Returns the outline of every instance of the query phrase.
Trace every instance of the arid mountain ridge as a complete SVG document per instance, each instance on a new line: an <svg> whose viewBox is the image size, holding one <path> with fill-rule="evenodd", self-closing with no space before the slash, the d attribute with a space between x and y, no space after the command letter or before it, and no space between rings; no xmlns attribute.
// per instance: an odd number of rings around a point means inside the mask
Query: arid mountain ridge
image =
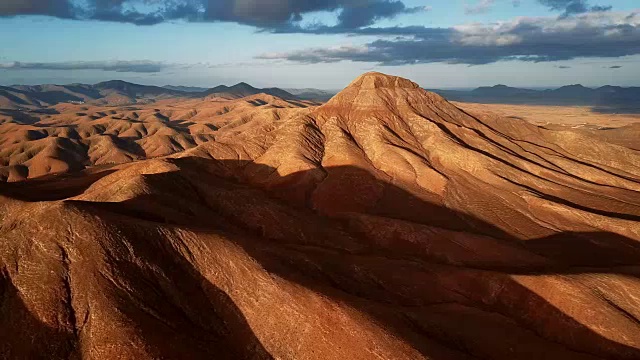
<svg viewBox="0 0 640 360"><path fill-rule="evenodd" d="M157 158L91 167L83 172L0 184L0 338L0 358L93 358L366 359L638 359L640 353L640 221L640 152L576 131L549 129L512 118L470 114L407 79L367 72L321 107L266 95L223 101L160 102L120 117L136 132L151 125L176 128L189 113L188 133L207 125L209 140ZM110 122L109 113L62 126ZM91 136L131 137L116 128Z"/></svg>
<svg viewBox="0 0 640 360"><path fill-rule="evenodd" d="M44 85L26 86L22 85L6 86L0 86L0 109L37 109L51 106L62 103L84 103L92 105L126 105L140 103L147 103L159 100L178 97L189 98L197 98L214 97L226 99L234 99L262 93L288 99L297 99L294 95L277 88L269 88L261 89L255 88L245 83L240 83L233 86L219 86L199 92L193 91L184 91L174 87L162 87L141 85L118 80L113 80L92 85L82 84L60 85Z"/></svg>

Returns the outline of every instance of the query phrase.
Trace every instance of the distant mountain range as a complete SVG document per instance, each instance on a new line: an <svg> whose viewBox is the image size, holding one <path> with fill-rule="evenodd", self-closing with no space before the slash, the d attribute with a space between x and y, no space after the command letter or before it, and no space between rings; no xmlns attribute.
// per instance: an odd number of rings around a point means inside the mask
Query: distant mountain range
<svg viewBox="0 0 640 360"><path fill-rule="evenodd" d="M40 85L28 86L24 85L0 86L0 108L7 109L19 109L24 108L29 109L46 107L62 103L85 103L93 105L122 105L138 103L147 103L159 100L173 98L212 98L235 99L263 93L289 100L299 100L296 96L284 90L277 88L256 88L243 82L233 86L218 86L210 89L176 86L166 86L162 87L141 85L118 80L113 80L92 85L84 84L54 85Z"/></svg>
<svg viewBox="0 0 640 360"><path fill-rule="evenodd" d="M538 90L510 87L503 85L498 85L490 87L480 87L470 91L450 90L430 90L438 93L448 99L454 101L484 103L519 104L573 106L593 106L596 110L604 112L640 112L640 87L632 87L604 86L597 88L590 88L577 84L560 87L556 89Z"/></svg>
<svg viewBox="0 0 640 360"><path fill-rule="evenodd" d="M210 97L232 98L231 99L244 97L263 93L285 99L297 99L297 97L287 91L277 88L256 88L244 82L242 82L231 87L223 85L212 88L198 94Z"/></svg>
<svg viewBox="0 0 640 360"><path fill-rule="evenodd" d="M591 88L577 84L564 86L559 88L542 90L511 87L504 85L481 87L471 90L454 90L426 89L437 93L452 101L483 103L535 105L580 106L591 106L598 112L623 112L636 113L640 112L640 87L603 86L598 88ZM310 88L304 89L285 89L300 99L326 102L338 92Z"/></svg>
<svg viewBox="0 0 640 360"><path fill-rule="evenodd" d="M326 102L338 92L311 88L294 89L268 88L256 88L244 82L231 86L222 85L211 88L166 85L162 87L141 85L118 80L113 80L91 85L84 84L24 86L26 85L0 86L0 108L10 109L47 107L61 103L88 103L94 105L121 105L137 103L146 103L175 97L235 99L263 93L289 100L307 100L319 102ZM471 90L447 90L429 89L453 101L485 103L578 106L592 106L599 112L640 112L640 87L603 86L598 88L590 88L578 84L565 86L556 89L540 90L510 87L505 85L497 85L489 87L481 87Z"/></svg>

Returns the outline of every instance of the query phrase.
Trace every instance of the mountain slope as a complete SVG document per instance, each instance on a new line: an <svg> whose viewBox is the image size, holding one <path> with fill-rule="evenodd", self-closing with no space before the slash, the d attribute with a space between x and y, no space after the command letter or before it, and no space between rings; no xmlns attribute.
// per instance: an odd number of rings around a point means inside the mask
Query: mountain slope
<svg viewBox="0 0 640 360"><path fill-rule="evenodd" d="M108 81L93 85L93 88L105 92L111 92L109 91L119 92L131 97L162 96L175 96L184 95L184 93L180 91L168 89L160 87L135 84L119 80Z"/></svg>
<svg viewBox="0 0 640 360"><path fill-rule="evenodd" d="M64 86L58 85L40 85L36 86L26 86L0 87L0 108L7 109L30 108L36 108L43 107L63 102L83 102L97 99L102 96L88 85L68 85Z"/></svg>
<svg viewBox="0 0 640 360"><path fill-rule="evenodd" d="M430 359L637 359L640 355L640 303L638 299L640 266L640 154L575 132L551 131L511 119L473 117L435 94L426 92L410 80L367 72L323 106L292 111L285 117L246 117L214 140L167 158L135 162L88 175L21 182L0 187L0 283L2 291L0 335L10 340L0 346L3 357L181 358Z"/></svg>

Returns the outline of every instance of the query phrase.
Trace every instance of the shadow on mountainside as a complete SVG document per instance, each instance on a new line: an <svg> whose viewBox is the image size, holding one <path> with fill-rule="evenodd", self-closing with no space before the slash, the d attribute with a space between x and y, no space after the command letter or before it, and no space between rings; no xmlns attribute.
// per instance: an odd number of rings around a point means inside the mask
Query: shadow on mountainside
<svg viewBox="0 0 640 360"><path fill-rule="evenodd" d="M17 122L21 124L29 125L33 125L40 121L40 117L33 116L24 111L18 110L8 109L4 109L0 108L0 115L4 115L12 118L12 120Z"/></svg>
<svg viewBox="0 0 640 360"><path fill-rule="evenodd" d="M179 354L166 338L185 340L176 334L197 334L190 346L204 351L197 356L211 355L205 345L211 341L217 349L228 341L260 358L269 356L230 297L207 279L196 258L186 257L171 244L162 244L138 228L153 228L153 223L205 233L223 231L269 272L348 305L364 313L429 358L440 359L473 357L499 359L591 359L599 357L626 359L640 358L640 349L610 340L577 320L526 286L527 281L544 281L543 275L613 274L637 278L640 273L640 242L612 233L560 233L544 238L523 241L515 238L494 225L431 202L427 198L381 180L362 169L351 167L326 168L280 177L275 169L242 160L166 159L179 167L180 171L140 176L148 189L145 194L121 203L68 202L119 227L133 248L169 275L169 283L144 269L118 263L116 276L130 282L139 297L133 301L128 293L121 294L123 311L139 326L148 343L161 354ZM28 201L51 200L46 191L8 183L0 189L5 196ZM623 329L640 327L640 321L631 313L610 300L606 310L620 315L616 325ZM157 304L158 315L176 327L163 328L158 321L138 311L136 304ZM79 193L101 177L97 177L68 193ZM234 324L232 329L217 326L221 324ZM333 187L318 190L320 183Z"/></svg>
<svg viewBox="0 0 640 360"><path fill-rule="evenodd" d="M235 305L229 296L204 278L169 244L150 243L145 239L132 237L131 243L138 254L144 254L148 262L166 270L166 278L162 278L151 269L141 267L122 261L114 261L119 284L111 289L109 295L114 297L116 305L111 311L124 314L136 327L136 333L144 339L146 352L153 358L180 359L273 359L253 334L242 313ZM67 330L51 327L35 317L23 302L21 293L15 288L8 274L2 271L0 282L0 359L78 359L88 357L82 345L83 330L107 333L118 329L108 328L82 329L92 327L90 323L74 329L78 324L70 324Z"/></svg>
<svg viewBox="0 0 640 360"><path fill-rule="evenodd" d="M119 243L103 243L104 239L94 239L102 243L110 269L109 279L103 279L108 285L104 287L110 290L118 308L135 326L136 332L141 336L152 358L181 359L273 359L254 334L241 311L227 294L207 279L196 266L196 260L187 245L179 240L168 242L157 229L157 223L149 222L139 218L97 211L93 204L77 202L73 204L78 208L97 215L117 228L126 238ZM122 251L129 251L135 254L138 260L134 263L121 258Z"/></svg>
<svg viewBox="0 0 640 360"><path fill-rule="evenodd" d="M72 252L77 256L93 259L89 267L86 261L71 262L63 275L67 280L60 282L34 277L28 266L16 259L15 270L0 269L0 359L79 359L107 353L127 357L142 353L154 359L273 359L253 333L243 314L227 294L209 281L197 270L190 255L191 249L186 249L182 243L166 241L156 223L144 221L138 217L122 216L113 212L101 211L90 203L69 202L68 206L97 216L118 231L123 238L95 237L83 230L77 233L78 237L65 239L73 242ZM117 322L104 322L106 311L107 319L116 314L127 319L122 325L133 326L134 334L143 341L143 347L135 339L124 339L119 335L125 332ZM33 292L41 292L40 287L46 287L50 293L69 292L63 304L45 302ZM31 297L31 306L43 314L54 313L56 327L43 323L23 302L24 297ZM17 278L23 291L19 290L13 285L12 275ZM64 242L64 233L51 240ZM8 239L0 235L0 240L9 248ZM134 262L122 254L136 254ZM101 248L100 252L88 252L97 245ZM56 272L55 265L48 265L51 273ZM82 242L90 242L93 246L84 246ZM110 299L105 304L102 296ZM96 297L95 292L100 292L101 296ZM91 339L94 333L99 338Z"/></svg>
<svg viewBox="0 0 640 360"><path fill-rule="evenodd" d="M50 201L55 201L62 200L82 194L88 188L95 182L108 175L116 171L107 166L102 170L96 170L99 168L94 168L89 172L83 171L58 175L47 175L41 178L31 179L19 182L0 184L0 196L4 196L27 202Z"/></svg>
<svg viewBox="0 0 640 360"><path fill-rule="evenodd" d="M0 269L0 340L0 359L37 359L46 357L52 359L70 359L75 347L73 332L55 329L43 323L33 315L25 305L18 291L14 285L5 269Z"/></svg>

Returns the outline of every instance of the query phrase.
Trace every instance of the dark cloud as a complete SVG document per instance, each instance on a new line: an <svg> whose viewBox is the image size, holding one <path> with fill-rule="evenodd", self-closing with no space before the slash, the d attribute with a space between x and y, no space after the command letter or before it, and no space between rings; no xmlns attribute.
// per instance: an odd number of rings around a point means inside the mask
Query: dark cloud
<svg viewBox="0 0 640 360"><path fill-rule="evenodd" d="M336 28L351 29L370 25L379 19L391 18L400 14L421 11L422 7L408 7L400 0L265 0L82 0L1 0L5 3L0 3L0 16L33 15L45 15L63 18L130 23L138 25L151 25L173 20L183 20L191 22L233 22L268 29L287 27L302 19L303 14L320 11L337 12L338 22Z"/></svg>
<svg viewBox="0 0 640 360"><path fill-rule="evenodd" d="M79 62L63 62L41 63L30 63L22 62L0 63L0 69L15 70L98 70L114 72L156 73L171 66L164 63L148 61L101 61Z"/></svg>
<svg viewBox="0 0 640 360"><path fill-rule="evenodd" d="M333 62L346 60L378 63L384 65L396 65L439 62L477 65L506 60L518 60L539 62L568 60L580 57L617 57L640 54L640 19L630 18L626 13L588 13L568 18L518 18L512 21L486 25L478 24L464 25L446 29L421 27L403 28L364 28L357 31L358 34L369 32L377 35L403 35L398 39L382 39L360 46L343 47L323 49L310 49L285 53L265 54L260 56L261 59L283 59L304 63Z"/></svg>
<svg viewBox="0 0 640 360"><path fill-rule="evenodd" d="M538 0L538 2L552 10L557 11L561 11L563 12L561 16L565 17L577 14L581 14L589 12L600 12L612 10L612 6L603 6L599 5L591 6L588 0Z"/></svg>
<svg viewBox="0 0 640 360"><path fill-rule="evenodd" d="M414 13L422 10L425 8L407 8L401 1L376 1L365 3L359 6L345 7L338 16L338 26L340 27L349 29L358 28L371 25L379 19L390 18L402 13Z"/></svg>
<svg viewBox="0 0 640 360"><path fill-rule="evenodd" d="M46 15L64 18L68 18L72 17L73 11L73 6L69 0L2 0L0 3L0 16L34 15Z"/></svg>
<svg viewBox="0 0 640 360"><path fill-rule="evenodd" d="M609 69L619 69L623 67L624 66L617 65L613 65L615 66L610 66Z"/></svg>
<svg viewBox="0 0 640 360"><path fill-rule="evenodd" d="M600 12L611 11L613 7L611 6L601 6L597 5L599 6L594 6L590 8L590 11L593 12Z"/></svg>
<svg viewBox="0 0 640 360"><path fill-rule="evenodd" d="M321 11L338 11L338 24L336 28L350 29L370 25L377 20L385 18L391 18L402 13L414 13L422 8L408 8L402 1L394 0L305 0L299 1L277 0L270 1L256 0L209 0L204 2L204 21L230 21L270 29L284 27L302 19L302 15L312 12Z"/></svg>
<svg viewBox="0 0 640 360"><path fill-rule="evenodd" d="M570 66L560 65L561 66L556 66L556 68L563 69L568 69L572 68Z"/></svg>

